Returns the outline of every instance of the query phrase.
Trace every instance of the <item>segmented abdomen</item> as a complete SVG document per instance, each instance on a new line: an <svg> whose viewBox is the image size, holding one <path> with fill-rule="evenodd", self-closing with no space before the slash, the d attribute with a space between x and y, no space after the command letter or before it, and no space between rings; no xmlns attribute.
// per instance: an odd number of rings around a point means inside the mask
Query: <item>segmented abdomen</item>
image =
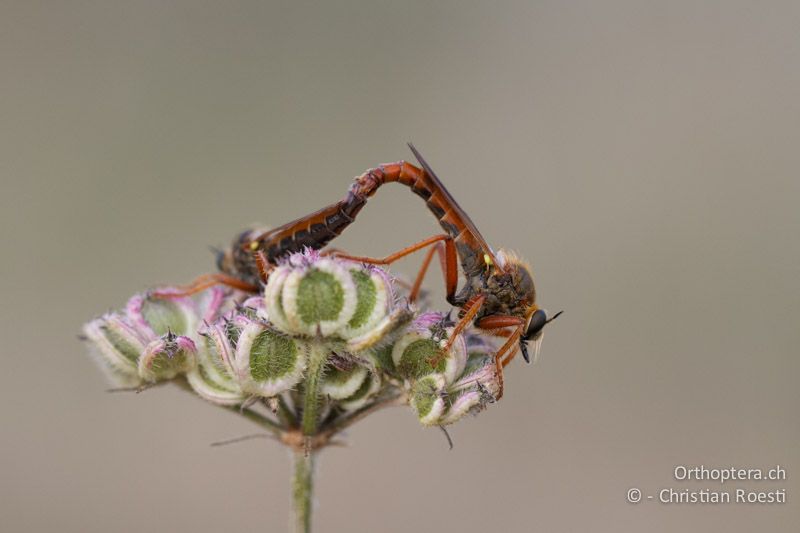
<svg viewBox="0 0 800 533"><path fill-rule="evenodd" d="M469 278L479 275L485 269L484 256L492 252L472 222L436 177L409 163L402 161L383 165L367 171L356 179L345 198L324 208L274 229L252 237L247 250L249 258L241 257L237 263L241 276L258 278L252 254L254 250L262 250L271 264L285 256L306 248L321 249L338 236L351 224L372 195L385 183L398 182L408 187L416 194L425 200L428 208L434 215L445 232L453 238L465 276Z"/></svg>

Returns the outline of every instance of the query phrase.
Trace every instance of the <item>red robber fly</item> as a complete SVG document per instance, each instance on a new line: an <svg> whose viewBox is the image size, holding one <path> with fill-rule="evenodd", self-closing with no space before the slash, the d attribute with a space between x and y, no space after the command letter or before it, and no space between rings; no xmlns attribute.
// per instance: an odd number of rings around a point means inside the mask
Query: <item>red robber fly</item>
<svg viewBox="0 0 800 533"><path fill-rule="evenodd" d="M459 320L449 338L453 339L471 323L478 328L507 339L494 356L502 380L502 370L520 349L526 362L530 362L527 342L533 342L534 359L538 356L545 325L561 314L550 316L536 304L536 292L529 265L513 253L501 249L496 252L489 246L469 217L450 194L414 146L408 145L422 168L404 161L380 165L358 176L344 199L310 214L271 230L249 230L241 233L227 250L218 254L217 263L220 272L202 276L177 291L155 291L156 297L170 297L190 295L220 283L247 292L257 293L268 278L270 272L282 258L305 249L322 249L343 232L355 219L370 197L384 184L396 182L408 187L424 200L444 231L383 258L356 256L333 250L331 255L369 264L388 265L423 248L429 248L419 272L410 290L409 300L414 301L418 296L424 276L434 255L438 254L444 275L447 301L459 309ZM459 263L465 280L463 287L458 291ZM444 354L449 347L449 343L443 349Z"/></svg>

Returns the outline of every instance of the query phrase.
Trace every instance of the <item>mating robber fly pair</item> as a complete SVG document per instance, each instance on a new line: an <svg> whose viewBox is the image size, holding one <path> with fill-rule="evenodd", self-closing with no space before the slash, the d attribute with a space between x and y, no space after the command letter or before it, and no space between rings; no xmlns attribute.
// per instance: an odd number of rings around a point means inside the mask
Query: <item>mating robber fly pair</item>
<svg viewBox="0 0 800 533"><path fill-rule="evenodd" d="M534 359L539 355L544 326L556 318L560 312L551 317L536 304L536 291L529 266L514 254L501 249L496 252L489 246L471 220L450 194L414 146L408 145L422 168L403 161L380 165L357 177L344 199L277 228L265 231L249 230L238 236L229 249L219 254L217 261L219 272L201 276L176 292L154 293L158 297L187 296L218 284L226 285L245 292L256 293L282 258L308 248L320 250L343 232L355 219L370 197L384 184L395 182L405 185L424 200L444 231L383 258L355 256L335 250L330 251L333 256L369 264L388 265L414 252L429 248L420 270L410 290L409 301L413 302L418 297L423 279L434 254L438 254L444 274L447 302L459 309L459 320L442 351L446 352L453 339L472 322L479 329L507 339L494 355L499 374L502 378L502 370L520 350L526 362L530 362L527 342L533 342ZM459 263L465 280L463 287L458 291Z"/></svg>

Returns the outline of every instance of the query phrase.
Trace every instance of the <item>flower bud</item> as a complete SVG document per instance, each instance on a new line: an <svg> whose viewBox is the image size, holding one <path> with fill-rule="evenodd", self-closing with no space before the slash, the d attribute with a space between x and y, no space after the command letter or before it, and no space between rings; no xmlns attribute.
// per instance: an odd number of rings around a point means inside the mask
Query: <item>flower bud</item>
<svg viewBox="0 0 800 533"><path fill-rule="evenodd" d="M138 362L138 372L142 380L152 383L158 381L171 379L182 373L192 370L196 364L196 356L197 350L194 342L186 336L177 336L169 332L160 338L148 344Z"/></svg>
<svg viewBox="0 0 800 533"><path fill-rule="evenodd" d="M191 305L191 301L187 298L166 299L162 298L158 299L140 295L136 295L129 300L126 306L126 313L130 321L139 331L148 336L151 340L170 332L183 335L195 330L195 325L198 319Z"/></svg>
<svg viewBox="0 0 800 533"><path fill-rule="evenodd" d="M198 348L198 363L195 369L187 374L189 384L198 395L211 402L220 405L231 406L240 404L246 400L247 396L234 378L233 363L234 353L233 340L230 335L235 327L229 322L221 320L216 323L204 329L202 333L203 338Z"/></svg>
<svg viewBox="0 0 800 533"><path fill-rule="evenodd" d="M495 360L495 355L497 348L488 335L477 332L473 330L467 334L466 338L469 355L466 365L457 381L450 386L450 391L462 390L466 388L478 388L484 397L493 398L498 396L502 385Z"/></svg>
<svg viewBox="0 0 800 533"><path fill-rule="evenodd" d="M273 323L287 326L286 333L313 336L330 336L347 325L356 310L356 289L352 277L344 266L330 259L323 258L315 260L309 265L294 268L285 277L281 276L276 282L283 280L280 301L268 306L268 311L277 307L278 314L283 310L283 316ZM269 294L275 294L277 290L271 290ZM285 317L285 325L280 323ZM272 275L268 284L272 283Z"/></svg>
<svg viewBox="0 0 800 533"><path fill-rule="evenodd" d="M348 322L341 330L339 334L343 339L352 339L363 335L371 330L387 317L393 298L392 290L387 274L380 268L353 264L348 269L356 290L356 304L354 312Z"/></svg>
<svg viewBox="0 0 800 533"><path fill-rule="evenodd" d="M361 387L368 375L368 371L365 367L354 364L348 369L329 368L325 373L321 385L321 393L335 400L341 400L350 397Z"/></svg>
<svg viewBox="0 0 800 533"><path fill-rule="evenodd" d="M466 361L466 346L462 336L455 337L447 353L443 352L442 346L448 339L454 328L444 326L444 315L440 313L424 313L414 320L406 333L395 343L392 353L393 363L399 374L408 379L414 380L433 373L441 373L448 383L452 382L463 371Z"/></svg>
<svg viewBox="0 0 800 533"><path fill-rule="evenodd" d="M353 394L339 402L339 407L346 411L354 411L364 406L381 388L381 380L379 376L368 370L365 378L357 390Z"/></svg>
<svg viewBox="0 0 800 533"><path fill-rule="evenodd" d="M226 298L226 290L219 288L213 288L201 294L196 301L189 298L159 299L137 294L127 302L124 314L111 313L84 325L84 333L94 345L115 384L127 387L139 386L146 382L153 382L173 378L182 373L193 371L197 366L196 330L204 320L214 321L226 307L232 307L232 298Z"/></svg>
<svg viewBox="0 0 800 533"><path fill-rule="evenodd" d="M85 336L93 345L93 352L113 383L118 386L126 387L140 385L138 370L138 360L145 347L145 343L141 336L123 317L115 313L111 313L96 319L84 325L83 330Z"/></svg>
<svg viewBox="0 0 800 533"><path fill-rule="evenodd" d="M268 328L260 322L249 322L239 333L232 362L233 372L243 392L264 397L270 397L290 389L301 380L305 368L308 348L306 343L288 337Z"/></svg>
<svg viewBox="0 0 800 533"><path fill-rule="evenodd" d="M411 314L407 308L394 308L394 295L390 278L384 270L373 266L359 264L344 260L322 257L316 251L309 250L289 256L282 265L272 271L264 293L265 317L279 330L290 335L318 336L344 340L348 351L357 352L370 348L382 341L402 324L410 320Z"/></svg>
<svg viewBox="0 0 800 533"><path fill-rule="evenodd" d="M414 382L410 391L410 404L415 411L420 421L424 425L438 425L440 419L446 408L444 390L447 382L442 374L429 374Z"/></svg>
<svg viewBox="0 0 800 533"><path fill-rule="evenodd" d="M453 423L469 413L475 414L485 408L486 404L494 402L501 390L501 381L494 358L496 348L486 335L472 332L466 335L466 339L469 355L465 368L458 380L448 387L448 406L439 423L444 425Z"/></svg>

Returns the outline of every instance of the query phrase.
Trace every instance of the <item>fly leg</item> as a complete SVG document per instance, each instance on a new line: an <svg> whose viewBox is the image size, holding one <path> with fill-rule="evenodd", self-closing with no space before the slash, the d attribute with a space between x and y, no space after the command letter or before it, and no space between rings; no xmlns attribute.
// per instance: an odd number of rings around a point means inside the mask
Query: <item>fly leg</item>
<svg viewBox="0 0 800 533"><path fill-rule="evenodd" d="M223 273L213 273L199 276L189 284L176 287L172 289L158 289L150 293L151 296L158 299L165 299L185 297L190 296L217 285L224 285L244 292L253 293L259 293L260 287ZM268 262L265 254L260 250L255 253L255 260L259 275L262 282L266 283L270 272L275 266Z"/></svg>
<svg viewBox="0 0 800 533"><path fill-rule="evenodd" d="M455 294L458 276L457 263L457 256L454 242L450 237L443 241L435 243L428 252L421 266L414 283L411 288L409 296L409 301L414 303L419 295L421 286L435 252L438 256L441 269L444 276L446 291L449 300Z"/></svg>
<svg viewBox="0 0 800 533"><path fill-rule="evenodd" d="M456 250L452 237L445 234L438 234L398 251L383 258L374 258L359 256L354 256L337 251L332 251L329 255L363 263L379 265L388 265L402 258L428 246L434 245L426 257L414 283L411 289L409 300L413 302L417 297L423 280L434 253L438 251L444 275L448 301L455 295L458 281L458 266Z"/></svg>
<svg viewBox="0 0 800 533"><path fill-rule="evenodd" d="M222 273L203 274L189 284L180 286L170 289L165 288L156 290L151 292L150 296L160 299L167 299L185 297L192 295L217 285L224 285L244 292L255 293L259 292L259 287L243 281L237 278Z"/></svg>
<svg viewBox="0 0 800 533"><path fill-rule="evenodd" d="M496 400L502 398L504 388L503 371L504 367L513 359L517 352L519 341L524 329L524 321L522 318L513 316L489 316L478 321L477 326L481 329L487 330L491 333L501 336L507 337L506 341L498 350L495 355L496 370L500 386ZM508 330L509 327L514 327L514 330Z"/></svg>
<svg viewBox="0 0 800 533"><path fill-rule="evenodd" d="M477 314L480 310L486 298L482 293L468 302L464 308L464 313L454 328L452 332L448 335L448 339L445 344L441 349L439 353L428 361L432 368L436 368L444 357L446 356L451 347L453 342L462 331L471 324Z"/></svg>

